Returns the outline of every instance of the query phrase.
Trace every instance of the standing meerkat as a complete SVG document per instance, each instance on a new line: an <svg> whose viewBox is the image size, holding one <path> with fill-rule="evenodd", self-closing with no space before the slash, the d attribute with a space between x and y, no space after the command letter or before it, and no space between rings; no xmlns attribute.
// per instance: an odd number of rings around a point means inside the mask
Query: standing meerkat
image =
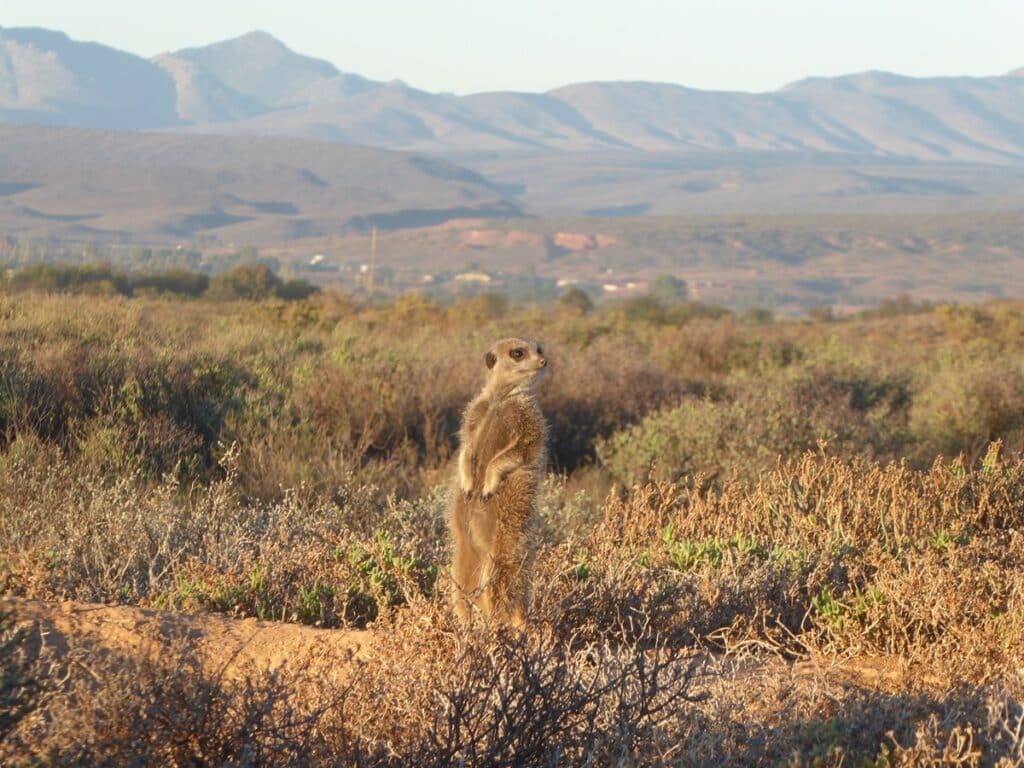
<svg viewBox="0 0 1024 768"><path fill-rule="evenodd" d="M534 532L540 488L546 466L547 426L534 395L535 388L548 372L547 361L538 343L512 337L498 342L484 355L488 372L485 386L465 409L460 432L460 451L458 459L458 487L453 494L450 522L454 543L454 599L456 612L462 620L468 620L475 609L486 617L521 626L525 624L534 552Z"/></svg>

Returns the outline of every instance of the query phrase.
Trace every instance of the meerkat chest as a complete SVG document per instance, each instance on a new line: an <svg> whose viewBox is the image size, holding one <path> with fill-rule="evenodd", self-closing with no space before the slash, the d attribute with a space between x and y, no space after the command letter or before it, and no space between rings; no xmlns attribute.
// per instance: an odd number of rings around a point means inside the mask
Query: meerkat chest
<svg viewBox="0 0 1024 768"><path fill-rule="evenodd" d="M508 431L507 419L503 418L501 408L491 407L484 413L477 426L473 439L478 451L484 453L494 450L497 443L501 443Z"/></svg>
<svg viewBox="0 0 1024 768"><path fill-rule="evenodd" d="M481 438L495 447L503 448L513 443L525 450L530 450L539 440L543 432L538 412L527 403L512 402L504 404L492 412Z"/></svg>
<svg viewBox="0 0 1024 768"><path fill-rule="evenodd" d="M480 435L484 434L488 429L490 423L493 419L493 409L488 401L482 400L473 405L467 414L463 427L464 433L470 442L477 442Z"/></svg>

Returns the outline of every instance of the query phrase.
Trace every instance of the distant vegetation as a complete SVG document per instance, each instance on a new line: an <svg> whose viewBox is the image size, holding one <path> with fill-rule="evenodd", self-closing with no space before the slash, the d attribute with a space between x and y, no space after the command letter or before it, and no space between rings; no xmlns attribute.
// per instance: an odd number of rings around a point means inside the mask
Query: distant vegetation
<svg viewBox="0 0 1024 768"><path fill-rule="evenodd" d="M298 300L307 298L320 289L305 280L282 280L267 265L259 264L237 266L220 275L211 278L207 274L175 269L155 273L123 272L103 263L78 266L39 264L14 272L0 287L10 293L17 293L26 291L99 295L117 295L132 297L167 294L166 295L226 301L235 300L255 301L272 298Z"/></svg>
<svg viewBox="0 0 1024 768"><path fill-rule="evenodd" d="M591 302L652 297L665 308L686 299L725 306L740 313L764 308L785 317L803 313L815 306L823 317L879 307L882 312L899 295L909 293L929 301L975 302L983 299L1024 295L1024 246L1020 238L1021 214L962 214L946 216L838 216L650 217L627 219L499 219L414 231L380 232L373 287L378 298L423 291L443 300L482 292L502 293L515 303L554 301L571 286L586 292ZM137 245L87 240L0 236L0 266L16 270L39 263L81 265L105 262L124 272L160 273L177 269L218 275L238 265L265 264L275 272L358 295L367 291L370 235L351 233L340 237L259 248L254 245L224 246L211 237L199 236L173 246ZM577 248L574 252L554 245L559 233ZM477 240L498 245L475 246Z"/></svg>
<svg viewBox="0 0 1024 768"><path fill-rule="evenodd" d="M246 246L231 250L197 247L156 247L107 243L76 243L47 238L0 239L0 264L14 270L40 265L77 266L85 268L112 267L123 272L152 274L173 271L201 272L210 275L220 274L234 267L261 264L277 272L282 266L278 259L264 255L255 246Z"/></svg>

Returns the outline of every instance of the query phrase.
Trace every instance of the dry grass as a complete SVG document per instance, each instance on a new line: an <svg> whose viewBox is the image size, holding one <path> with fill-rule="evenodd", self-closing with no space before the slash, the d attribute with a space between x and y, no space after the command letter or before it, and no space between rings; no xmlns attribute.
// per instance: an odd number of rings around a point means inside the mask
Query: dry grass
<svg viewBox="0 0 1024 768"><path fill-rule="evenodd" d="M0 651L0 733L6 762L125 764L604 765L1021 765L1024 654L1024 461L1021 456L1020 308L1000 305L838 323L743 326L726 317L652 328L618 315L468 304L457 311L410 298L390 308L357 308L326 295L312 302L244 306L62 298L0 300L0 592L40 599L69 598L377 630L380 652L341 690L322 680L217 677L197 664L185 645L135 658L75 650L56 660L29 634L6 625ZM446 606L448 548L444 523L448 466L459 409L479 383L479 349L509 329L546 339L557 375L545 395L559 469L545 487L530 639L493 633L466 636L451 625ZM867 684L864 669L877 661L893 673Z"/></svg>

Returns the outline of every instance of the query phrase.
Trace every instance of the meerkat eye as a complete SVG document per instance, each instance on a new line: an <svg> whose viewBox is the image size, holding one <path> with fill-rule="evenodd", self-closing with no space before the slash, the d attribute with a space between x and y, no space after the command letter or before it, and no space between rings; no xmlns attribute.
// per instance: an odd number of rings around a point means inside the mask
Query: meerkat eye
<svg viewBox="0 0 1024 768"><path fill-rule="evenodd" d="M520 360L524 357L525 353L522 348L517 348L510 351L510 356L515 360Z"/></svg>
<svg viewBox="0 0 1024 768"><path fill-rule="evenodd" d="M542 349L540 345L538 345L537 348L537 353L538 355L542 355L543 354Z"/></svg>

